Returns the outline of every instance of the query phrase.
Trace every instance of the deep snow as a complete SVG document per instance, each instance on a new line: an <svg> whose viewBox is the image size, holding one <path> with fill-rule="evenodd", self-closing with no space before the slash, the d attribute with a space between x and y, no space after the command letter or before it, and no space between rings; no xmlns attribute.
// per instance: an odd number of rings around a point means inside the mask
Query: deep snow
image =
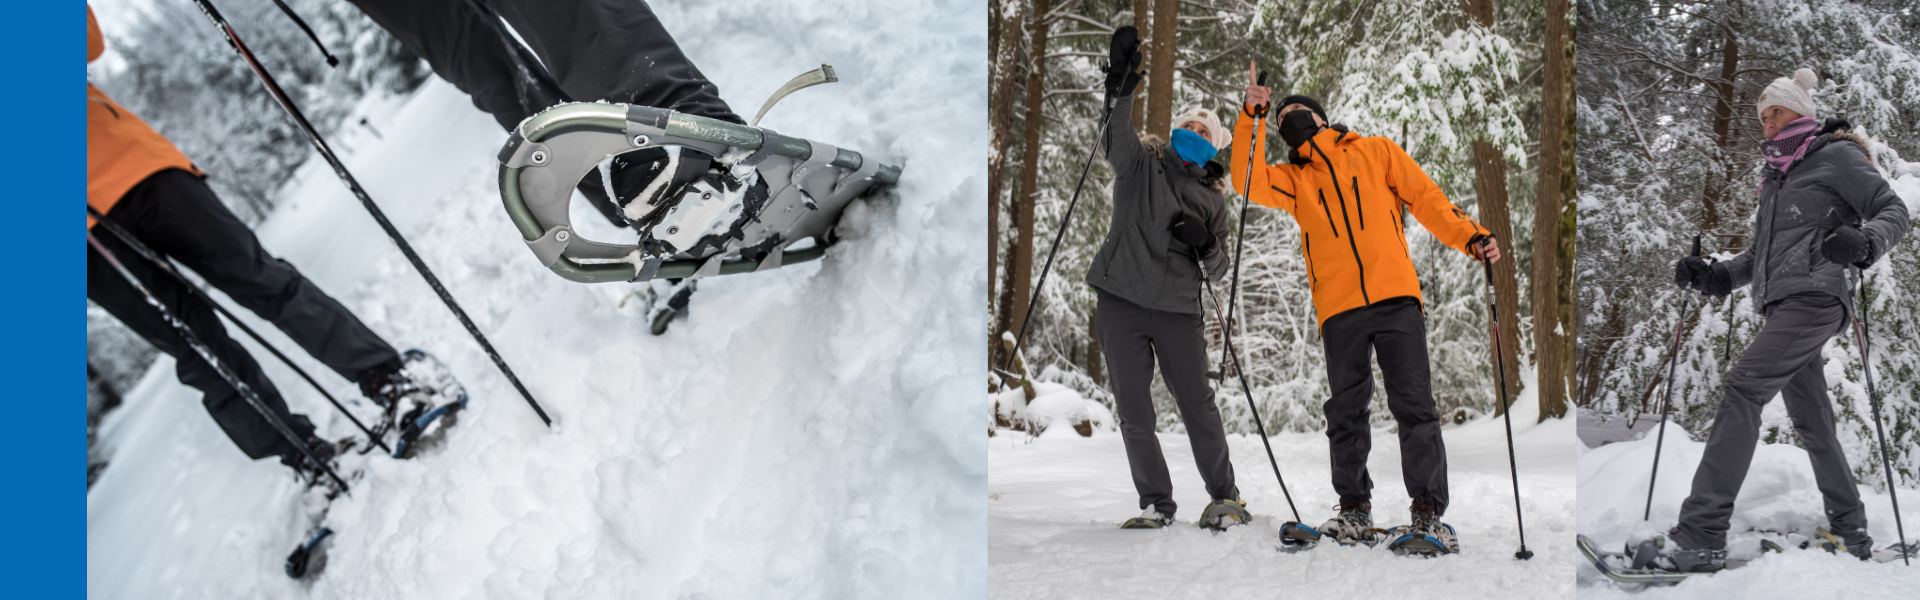
<svg viewBox="0 0 1920 600"><path fill-rule="evenodd" d="M1281 524L1293 519L1257 436L1233 435L1229 446L1239 488L1255 522L1215 534L1192 525L1207 500L1184 435L1159 435L1174 480L1179 524L1157 531L1120 530L1116 524L1140 513L1119 434L1105 428L1084 439L1067 427L1050 427L1039 438L1004 430L989 442L989 575L994 598L1254 598L1305 597L1479 598L1496 589L1500 598L1572 598L1573 586L1568 567L1578 556L1573 547L1573 420L1562 418L1535 424L1539 411L1529 390L1514 404L1514 432L1530 562L1512 558L1518 544L1505 434L1500 417L1488 416L1445 429L1452 503L1444 520L1458 529L1462 554L1432 559L1398 557L1383 549L1324 547L1298 554L1281 553L1277 533ZM1337 499L1331 489L1327 439L1322 433L1284 433L1270 439L1300 517L1315 526L1330 517ZM1403 524L1409 519L1395 433L1376 429L1369 465L1374 481L1374 517L1385 526ZM1219 402L1245 402L1238 394L1221 390ZM1045 397L1055 407L1061 402L1055 389Z"/></svg>
<svg viewBox="0 0 1920 600"><path fill-rule="evenodd" d="M89 597L515 598L974 597L984 595L985 464L979 438L979 300L984 297L984 75L983 6L958 2L810 4L745 0L721 5L654 5L666 26L739 112L748 113L789 77L827 62L842 81L788 97L763 122L779 131L852 148L907 167L896 197L858 203L846 214L843 242L825 260L768 273L710 278L693 298L691 316L660 338L648 336L638 303L616 304L638 285L573 285L538 265L499 206L493 156L507 136L462 94L436 78L408 97L369 100L350 119L368 116L385 140L350 125L332 140L356 175L557 421L547 430L324 164L311 160L283 190L280 208L258 231L269 250L292 262L395 344L436 352L462 379L475 400L442 445L415 461L369 460L352 496L335 501L328 523L338 531L326 570L310 584L286 579L279 565L305 528L300 487L274 460L250 462L226 440L162 358L101 429L113 462L87 497ZM291 404L336 438L354 430L286 369L255 351ZM246 317L342 398L359 395L250 314Z"/></svg>
<svg viewBox="0 0 1920 600"><path fill-rule="evenodd" d="M1752 466L1737 498L1728 540L1729 558L1757 560L1747 566L1708 577L1693 577L1673 587L1623 586L1605 578L1583 558L1576 570L1582 598L1803 598L1828 596L1843 588L1849 598L1909 598L1920 583L1920 560L1914 567L1866 562L1830 555L1818 549L1801 550L1792 542L1784 554L1760 555L1761 531L1796 535L1790 541L1802 540L1827 523L1806 451L1788 444L1762 444L1756 446ZM1668 423L1664 443L1657 440L1657 423L1632 439L1590 449L1582 443L1577 461L1579 495L1579 530L1605 549L1619 549L1630 540L1643 539L1674 526L1706 444L1690 438L1684 428ZM1896 537L1890 498L1870 485L1859 486L1876 548L1888 546ZM1900 488L1903 520L1910 540L1920 536L1920 489ZM1643 521L1655 444L1663 444L1650 519ZM1766 410L1784 413L1783 405L1776 399Z"/></svg>

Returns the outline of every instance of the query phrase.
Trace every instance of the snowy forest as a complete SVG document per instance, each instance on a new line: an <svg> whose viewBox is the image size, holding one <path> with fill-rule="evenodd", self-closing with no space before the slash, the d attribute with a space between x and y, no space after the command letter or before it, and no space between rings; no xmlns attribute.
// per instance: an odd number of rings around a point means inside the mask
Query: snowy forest
<svg viewBox="0 0 1920 600"><path fill-rule="evenodd" d="M1704 253L1726 260L1751 244L1757 187L1762 176L1761 128L1754 101L1766 84L1806 66L1818 74L1821 83L1812 95L1821 117L1843 117L1869 141L1873 162L1910 206L1920 193L1920 139L1915 127L1920 111L1920 17L1907 2L1820 0L1724 0L1682 3L1641 0L1596 0L1579 4L1581 63L1578 78L1580 305L1577 405L1607 418L1658 414L1668 386L1672 386L1672 419L1702 440L1721 400L1722 378L1762 325L1745 287L1726 298L1693 297L1682 315L1683 292L1673 284L1674 262L1689 251L1694 236L1701 236ZM1866 273L1874 384L1880 399L1895 478L1910 488L1920 477L1920 259L1910 237ZM1884 491L1885 485L1858 345L1851 330L1833 338L1823 353L1841 438L1859 483ZM1775 400L1765 410L1762 442L1799 444L1782 403ZM1667 381L1677 324L1684 326L1673 381Z"/></svg>
<svg viewBox="0 0 1920 600"><path fill-rule="evenodd" d="M990 7L991 89L989 346L993 369L1008 365L1006 340L1032 319L1015 371L1068 386L1111 407L1094 326L1095 295L1083 275L1105 236L1111 212L1112 171L1097 156L1031 316L1027 307L1096 135L1104 93L1102 65L1113 29L1130 24L1140 29L1146 72L1131 115L1141 131L1166 135L1172 115L1194 105L1236 115L1252 60L1268 73L1275 99L1294 92L1319 98L1331 117L1364 135L1387 136L1406 149L1455 204L1495 231L1509 258L1495 265L1510 396L1537 384L1541 418L1565 415L1573 369L1573 207L1572 114L1572 14L1564 1L1310 0L995 0ZM1283 211L1254 206L1247 214L1234 342L1267 431L1318 431L1329 387L1297 227ZM1499 411L1483 266L1444 246L1407 218L1410 248L1424 294L1435 397L1443 416L1456 422ZM1216 398L1230 432L1253 433L1256 428L1236 382L1229 378ZM1165 385L1154 379L1161 430L1182 431ZM1214 366L1221 369L1222 335L1209 300L1206 319ZM1378 425L1391 425L1383 394L1376 394L1372 414ZM1241 198L1230 194L1235 231ZM1220 154L1245 153L1244 143L1237 141ZM1549 28L1547 14L1563 15Z"/></svg>

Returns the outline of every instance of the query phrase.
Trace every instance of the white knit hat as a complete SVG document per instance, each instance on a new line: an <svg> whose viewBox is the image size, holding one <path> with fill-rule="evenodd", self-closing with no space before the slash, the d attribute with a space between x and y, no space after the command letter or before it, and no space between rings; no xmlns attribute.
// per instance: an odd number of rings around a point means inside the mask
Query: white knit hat
<svg viewBox="0 0 1920 600"><path fill-rule="evenodd" d="M1793 111L1804 117L1815 117L1815 107L1809 92L1818 86L1818 78L1812 70L1802 67L1794 73L1792 78L1777 78L1764 89L1757 102L1757 110L1763 116L1770 106L1779 106Z"/></svg>
<svg viewBox="0 0 1920 600"><path fill-rule="evenodd" d="M1232 132L1225 129L1214 112L1200 107L1193 107L1172 119L1172 128L1177 129L1187 122L1197 122L1206 127L1209 134L1210 140L1217 149L1224 148L1230 144L1232 137Z"/></svg>

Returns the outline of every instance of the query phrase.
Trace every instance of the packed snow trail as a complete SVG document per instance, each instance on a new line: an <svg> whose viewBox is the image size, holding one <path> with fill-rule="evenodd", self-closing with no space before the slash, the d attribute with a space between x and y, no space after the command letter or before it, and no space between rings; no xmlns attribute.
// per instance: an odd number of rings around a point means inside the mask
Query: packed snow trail
<svg viewBox="0 0 1920 600"><path fill-rule="evenodd" d="M1760 555L1761 531L1807 535L1828 523L1806 451L1789 444L1758 444L1751 468L1736 500L1728 540L1729 559L1757 559L1743 567L1711 576L1696 576L1672 587L1621 585L1607 579L1582 557L1576 570L1581 598L1801 598L1830 596L1843 589L1849 598L1908 598L1920 584L1920 564L1908 568L1897 561L1885 564L1832 555L1816 547L1805 551L1783 541L1786 553ZM1690 438L1685 429L1669 422L1649 521L1641 519L1646 506L1648 479L1656 443L1657 422L1632 439L1590 449L1582 443L1577 461L1579 491L1579 532L1590 536L1601 549L1618 551L1629 539L1644 539L1674 526L1706 445ZM1891 545L1897 536L1889 496L1869 484L1859 486L1876 549ZM1916 535L1915 523L1920 521L1920 512L1908 498L1920 498L1920 489L1901 487L1902 513L1910 539ZM1765 407L1766 422L1788 423L1783 403L1777 400ZM1849 456L1869 449L1849 447Z"/></svg>
<svg viewBox="0 0 1920 600"><path fill-rule="evenodd" d="M1192 525L1209 499L1195 470L1190 447L1183 434L1160 434L1180 507L1176 525L1157 531L1120 530L1116 524L1140 513L1119 433L1099 428L1091 438L1081 438L1069 427L1053 426L1036 439L1008 430L991 439L989 454L989 575L994 598L1256 598L1332 596L1359 598L1483 598L1491 589L1511 598L1572 598L1574 584L1567 575L1570 562L1579 559L1573 544L1573 420L1559 418L1538 424L1533 385L1514 403L1514 431L1531 561L1513 559L1518 543L1504 429L1500 418L1490 415L1443 430L1449 458L1451 503L1444 519L1458 530L1462 554L1430 559L1396 556L1383 548L1321 546L1299 554L1283 553L1277 536L1280 524L1293 519L1257 436L1231 435L1230 450L1238 486L1256 520L1216 535ZM1324 433L1282 433L1270 439L1301 518L1315 527L1331 516L1337 499L1331 488L1327 441ZM1407 523L1409 501L1401 481L1397 438L1390 429L1375 429L1369 465L1374 483L1374 519L1384 527ZM1244 402L1236 394L1220 391L1220 402ZM1055 397L1047 410L1060 413Z"/></svg>
<svg viewBox="0 0 1920 600"><path fill-rule="evenodd" d="M462 378L474 401L442 443L411 462L374 457L351 495L334 502L328 523L338 531L324 571L308 583L285 578L280 563L304 533L300 487L275 460L249 461L223 436L163 358L103 426L100 438L113 461L88 495L88 593L93 598L303 597L328 598L620 597L667 598L982 596L985 457L979 447L978 348L983 290L985 126L985 39L954 24L984 22L983 6L932 2L812 5L750 0L719 5L654 5L663 22L737 110L751 110L791 75L832 63L843 80L789 97L767 115L764 125L907 165L896 197L855 203L843 223L844 241L821 262L703 281L688 317L661 338L648 335L638 302L618 303L636 284L579 285L555 277L528 252L499 204L493 156L507 135L462 94L436 78L408 97L368 100L346 123L367 115L385 140L347 125L329 141L557 421L547 430L323 163L311 160L283 191L279 209L258 231L268 249L292 262L397 346L432 350ZM261 360L290 404L336 438L354 430L270 356ZM353 385L320 368L273 328L246 317L342 398L359 396ZM601 220L584 208L579 224Z"/></svg>

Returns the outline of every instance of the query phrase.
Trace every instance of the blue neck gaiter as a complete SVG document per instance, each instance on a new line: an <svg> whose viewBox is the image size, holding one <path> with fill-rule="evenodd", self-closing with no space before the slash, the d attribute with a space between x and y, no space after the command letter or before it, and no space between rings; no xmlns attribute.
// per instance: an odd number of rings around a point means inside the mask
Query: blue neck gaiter
<svg viewBox="0 0 1920 600"><path fill-rule="evenodd" d="M1176 129L1172 132L1170 144L1185 162L1204 165L1215 156L1217 150L1212 143L1197 133L1184 129Z"/></svg>

